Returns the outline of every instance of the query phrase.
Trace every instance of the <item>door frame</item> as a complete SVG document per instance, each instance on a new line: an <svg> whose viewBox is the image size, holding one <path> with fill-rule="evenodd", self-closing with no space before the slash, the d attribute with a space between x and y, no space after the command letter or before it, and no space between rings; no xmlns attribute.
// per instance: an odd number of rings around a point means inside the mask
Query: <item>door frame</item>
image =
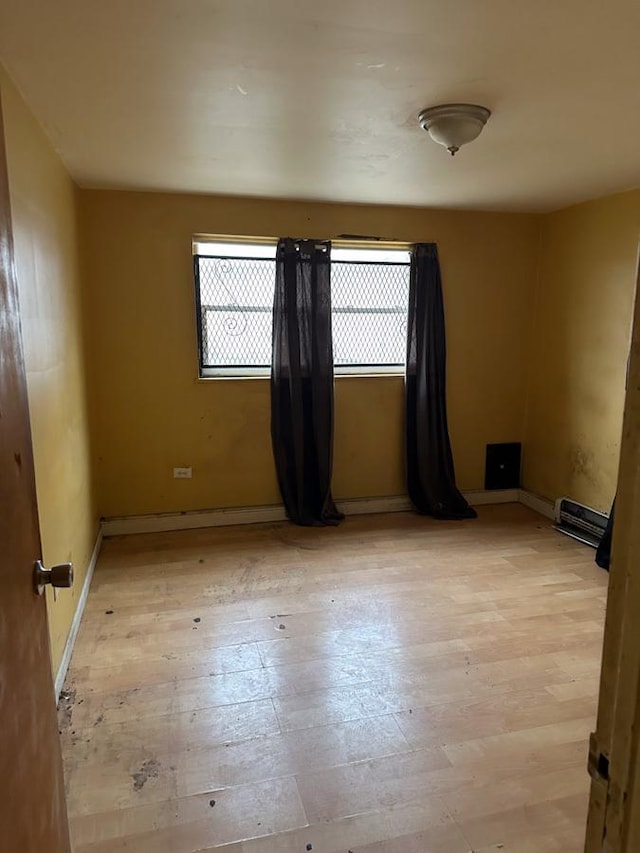
<svg viewBox="0 0 640 853"><path fill-rule="evenodd" d="M597 724L590 746L589 770L592 777L585 847L586 853L636 853L640 848L640 521L640 285L640 264L636 262L636 287L627 383L623 422L609 586L606 614Z"/></svg>

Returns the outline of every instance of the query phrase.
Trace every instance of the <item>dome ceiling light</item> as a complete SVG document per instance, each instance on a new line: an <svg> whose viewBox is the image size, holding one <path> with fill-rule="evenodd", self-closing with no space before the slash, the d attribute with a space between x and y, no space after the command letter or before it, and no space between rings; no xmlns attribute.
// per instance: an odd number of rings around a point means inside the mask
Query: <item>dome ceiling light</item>
<svg viewBox="0 0 640 853"><path fill-rule="evenodd" d="M418 120L422 128L427 131L432 139L437 143L446 147L452 156L464 145L472 141L478 137L491 114L490 110L482 106L470 104L445 104L422 110L418 116Z"/></svg>

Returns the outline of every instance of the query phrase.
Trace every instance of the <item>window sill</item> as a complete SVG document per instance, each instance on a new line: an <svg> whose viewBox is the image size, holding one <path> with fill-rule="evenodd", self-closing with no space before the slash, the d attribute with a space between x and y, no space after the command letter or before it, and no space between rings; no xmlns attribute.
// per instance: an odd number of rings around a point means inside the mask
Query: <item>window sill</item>
<svg viewBox="0 0 640 853"><path fill-rule="evenodd" d="M197 383L207 383L213 381L262 381L271 379L269 374L258 374L254 375L242 374L211 374L213 375L208 375L196 377L194 381Z"/></svg>
<svg viewBox="0 0 640 853"><path fill-rule="evenodd" d="M206 383L212 381L256 381L270 380L270 373L265 374L214 374L196 377L194 381L197 383ZM404 371L396 372L364 372L338 373L334 373L334 380L353 379L404 379Z"/></svg>
<svg viewBox="0 0 640 853"><path fill-rule="evenodd" d="M362 371L364 372L342 373L334 373L334 379L360 379L364 378L393 379L404 379L404 371L394 372L384 372Z"/></svg>

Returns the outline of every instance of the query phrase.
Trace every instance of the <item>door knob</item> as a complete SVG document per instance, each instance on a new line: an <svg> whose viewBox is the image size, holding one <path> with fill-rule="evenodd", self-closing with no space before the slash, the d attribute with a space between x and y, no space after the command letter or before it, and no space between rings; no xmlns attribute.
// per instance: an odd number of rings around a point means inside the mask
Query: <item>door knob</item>
<svg viewBox="0 0 640 853"><path fill-rule="evenodd" d="M35 564L34 569L34 583L36 591L39 595L43 594L45 586L49 584L57 588L68 588L72 586L73 582L73 563L67 563L56 565L47 570L39 559Z"/></svg>

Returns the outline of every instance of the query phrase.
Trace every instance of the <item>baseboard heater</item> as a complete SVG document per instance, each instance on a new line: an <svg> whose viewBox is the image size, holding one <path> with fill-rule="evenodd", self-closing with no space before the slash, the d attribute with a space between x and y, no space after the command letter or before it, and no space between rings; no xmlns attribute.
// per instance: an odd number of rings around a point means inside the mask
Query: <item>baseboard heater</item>
<svg viewBox="0 0 640 853"><path fill-rule="evenodd" d="M555 509L556 523L554 527L558 531L590 546L597 548L606 527L608 516L604 513L598 511L565 497L557 500Z"/></svg>

